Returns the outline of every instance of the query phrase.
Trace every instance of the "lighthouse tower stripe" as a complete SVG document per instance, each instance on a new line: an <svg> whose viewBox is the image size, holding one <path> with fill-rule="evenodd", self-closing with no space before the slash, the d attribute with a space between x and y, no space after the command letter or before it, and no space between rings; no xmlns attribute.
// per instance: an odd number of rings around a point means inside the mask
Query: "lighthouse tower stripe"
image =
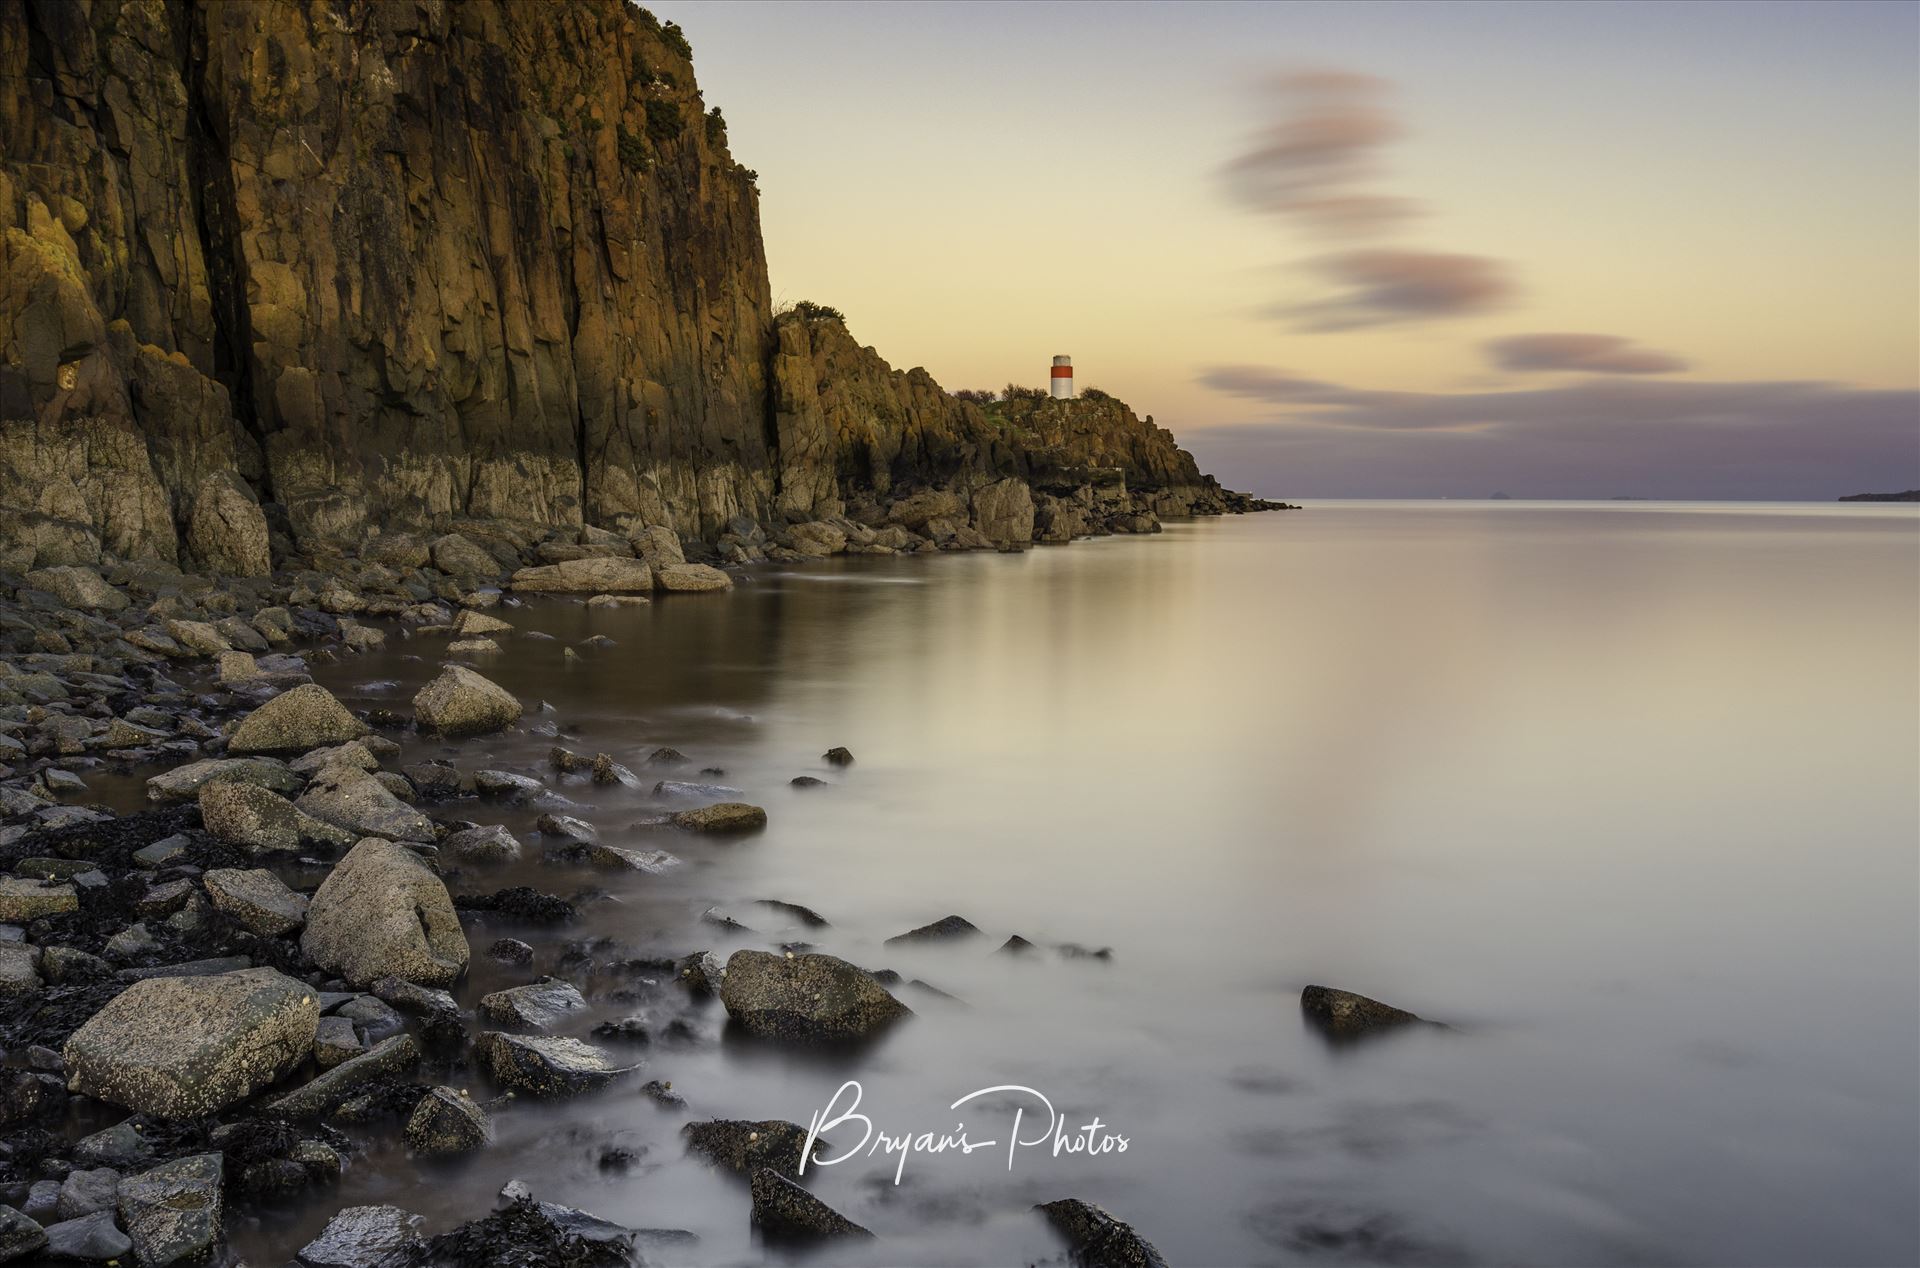
<svg viewBox="0 0 1920 1268"><path fill-rule="evenodd" d="M1071 379L1073 376L1073 370L1071 366L1064 366L1056 365L1051 368L1051 378L1064 378Z"/></svg>

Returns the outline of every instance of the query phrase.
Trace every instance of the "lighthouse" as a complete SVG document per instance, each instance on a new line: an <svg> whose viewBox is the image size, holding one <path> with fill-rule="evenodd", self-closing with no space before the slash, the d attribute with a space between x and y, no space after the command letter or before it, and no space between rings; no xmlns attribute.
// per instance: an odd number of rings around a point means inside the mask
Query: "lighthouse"
<svg viewBox="0 0 1920 1268"><path fill-rule="evenodd" d="M1070 356L1054 356L1052 360L1051 377L1051 396L1055 399L1072 399L1074 394L1072 362Z"/></svg>

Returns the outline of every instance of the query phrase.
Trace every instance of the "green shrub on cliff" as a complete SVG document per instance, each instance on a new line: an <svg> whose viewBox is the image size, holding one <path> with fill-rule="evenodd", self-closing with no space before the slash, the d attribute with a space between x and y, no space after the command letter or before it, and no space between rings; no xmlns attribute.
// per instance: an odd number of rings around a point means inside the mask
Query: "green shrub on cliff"
<svg viewBox="0 0 1920 1268"><path fill-rule="evenodd" d="M725 141L727 130L727 126L722 114L720 107L716 106L709 110L705 118L705 128L707 138L710 144L719 144Z"/></svg>
<svg viewBox="0 0 1920 1268"><path fill-rule="evenodd" d="M841 310L828 305L803 300L794 303L789 311L801 320L807 322L813 322L819 320L830 320L844 324L845 316Z"/></svg>
<svg viewBox="0 0 1920 1268"><path fill-rule="evenodd" d="M623 166L633 172L643 172L652 166L652 157L641 137L620 125L617 129L617 154Z"/></svg>
<svg viewBox="0 0 1920 1268"><path fill-rule="evenodd" d="M669 21L661 30L661 38L666 45L683 58L692 60L692 48L680 26Z"/></svg>
<svg viewBox="0 0 1920 1268"><path fill-rule="evenodd" d="M649 99L645 104L647 119L647 135L657 141L674 140L682 134L684 124L679 108L674 102L658 99Z"/></svg>
<svg viewBox="0 0 1920 1268"><path fill-rule="evenodd" d="M985 407L998 403L998 395L992 390L957 389L950 394L956 399Z"/></svg>
<svg viewBox="0 0 1920 1268"><path fill-rule="evenodd" d="M1004 388L1003 399L1009 402L1023 401L1034 402L1046 400L1050 395L1048 390L1035 387L1026 387L1010 383Z"/></svg>

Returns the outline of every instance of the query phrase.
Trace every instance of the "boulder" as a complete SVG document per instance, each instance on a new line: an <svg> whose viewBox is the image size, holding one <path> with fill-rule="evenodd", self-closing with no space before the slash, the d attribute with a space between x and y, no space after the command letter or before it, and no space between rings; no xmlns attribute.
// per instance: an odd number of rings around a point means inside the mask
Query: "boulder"
<svg viewBox="0 0 1920 1268"><path fill-rule="evenodd" d="M363 741L352 742L315 749L291 761L288 766L292 771L305 776L317 775L331 766L341 766L371 772L379 768L379 760Z"/></svg>
<svg viewBox="0 0 1920 1268"><path fill-rule="evenodd" d="M220 653L217 658L217 680L221 686L231 686L251 681L261 676L255 657L249 651L229 650Z"/></svg>
<svg viewBox="0 0 1920 1268"><path fill-rule="evenodd" d="M460 666L450 666L414 697L415 717L422 727L447 736L463 736L499 730L514 723L522 713L520 702L507 691L474 671Z"/></svg>
<svg viewBox="0 0 1920 1268"><path fill-rule="evenodd" d="M251 932L266 937L275 937L301 928L305 923L308 899L290 889L273 873L264 869L214 869L205 873L202 880L213 906L229 915Z"/></svg>
<svg viewBox="0 0 1920 1268"><path fill-rule="evenodd" d="M44 985L40 974L41 952L38 947L19 943L0 943L0 998L29 995L39 991Z"/></svg>
<svg viewBox="0 0 1920 1268"><path fill-rule="evenodd" d="M595 844L589 849L588 858L593 865L616 870L636 871L648 874L658 874L679 865L680 859L663 850L644 851L605 844Z"/></svg>
<svg viewBox="0 0 1920 1268"><path fill-rule="evenodd" d="M318 1235L297 1253L297 1263L305 1268L397 1268L412 1261L414 1249L421 1243L418 1231L420 1217L393 1206L352 1206L335 1213Z"/></svg>
<svg viewBox="0 0 1920 1268"><path fill-rule="evenodd" d="M689 1149L704 1156L713 1163L743 1177L749 1177L759 1169L770 1169L781 1175L797 1178L807 1142L808 1130L797 1124L780 1120L751 1121L712 1120L685 1124L681 1130Z"/></svg>
<svg viewBox="0 0 1920 1268"><path fill-rule="evenodd" d="M434 540L429 545L430 557L435 568L457 578L469 579L498 577L504 570L500 562L492 554L460 534L450 533Z"/></svg>
<svg viewBox="0 0 1920 1268"><path fill-rule="evenodd" d="M846 1218L791 1180L769 1168L761 1168L751 1173L751 1222L766 1238L777 1241L812 1242L847 1238L870 1239L875 1235Z"/></svg>
<svg viewBox="0 0 1920 1268"><path fill-rule="evenodd" d="M1073 1263L1099 1266L1103 1268L1167 1268L1166 1262L1154 1246L1139 1235L1132 1227L1098 1206L1076 1199L1065 1199L1036 1206L1068 1243Z"/></svg>
<svg viewBox="0 0 1920 1268"><path fill-rule="evenodd" d="M310 841L334 848L349 848L358 838L350 831L314 817L266 788L239 782L207 782L200 788L199 803L204 828L216 839L243 847L255 854L296 851Z"/></svg>
<svg viewBox="0 0 1920 1268"><path fill-rule="evenodd" d="M972 501L973 522L976 529L996 545L1023 545L1032 542L1036 508L1029 485L1018 477L1008 478L974 489Z"/></svg>
<svg viewBox="0 0 1920 1268"><path fill-rule="evenodd" d="M454 620L452 627L454 634L462 638L475 638L500 633L513 633L514 627L510 623L469 608L461 610Z"/></svg>
<svg viewBox="0 0 1920 1268"><path fill-rule="evenodd" d="M886 940L886 945L909 944L963 939L978 936L982 932L969 921L957 915L950 915L939 920Z"/></svg>
<svg viewBox="0 0 1920 1268"><path fill-rule="evenodd" d="M839 553L846 548L847 538L845 532L837 526L827 521L814 521L790 526L786 534L786 541L790 548L800 554L813 557L824 557Z"/></svg>
<svg viewBox="0 0 1920 1268"><path fill-rule="evenodd" d="M550 1029L574 1014L585 1011L588 1005L577 989L565 981L549 977L540 982L505 989L482 996L479 1010L486 1017L498 1023L540 1030Z"/></svg>
<svg viewBox="0 0 1920 1268"><path fill-rule="evenodd" d="M1334 1039L1351 1039L1423 1021L1418 1016L1361 995L1317 985L1308 985L1301 992L1301 1008L1308 1021L1323 1033Z"/></svg>
<svg viewBox="0 0 1920 1268"><path fill-rule="evenodd" d="M850 751L841 745L830 749L822 755L822 759L833 766L844 767L853 764L854 758Z"/></svg>
<svg viewBox="0 0 1920 1268"><path fill-rule="evenodd" d="M483 1147L492 1140L492 1127L487 1115L465 1091L439 1085L431 1089L417 1104L406 1124L404 1134L407 1145L415 1154L433 1157L448 1156L467 1153Z"/></svg>
<svg viewBox="0 0 1920 1268"><path fill-rule="evenodd" d="M515 592L551 593L646 593L654 590L653 570L644 560L618 557L590 557L519 569L513 574L510 584Z"/></svg>
<svg viewBox="0 0 1920 1268"><path fill-rule="evenodd" d="M37 879L9 876L0 878L0 923L21 924L45 916L77 911L79 906L77 891L72 883L45 883Z"/></svg>
<svg viewBox="0 0 1920 1268"><path fill-rule="evenodd" d="M158 802L175 802L195 799L206 785L219 783L231 783L257 786L285 796L293 796L303 787L304 781L285 764L275 759L263 757L208 759L187 764L147 779L147 799Z"/></svg>
<svg viewBox="0 0 1920 1268"><path fill-rule="evenodd" d="M470 950L444 883L415 855L392 842L370 837L359 842L326 878L311 901L300 947L313 962L361 987L387 974L430 986L444 986L456 980L466 969Z"/></svg>
<svg viewBox="0 0 1920 1268"><path fill-rule="evenodd" d="M47 1246L47 1235L41 1224L11 1207L0 1206L0 1263L11 1263L23 1259Z"/></svg>
<svg viewBox="0 0 1920 1268"><path fill-rule="evenodd" d="M130 605L129 598L102 579L99 574L87 568L66 565L41 569L26 573L24 580L28 586L55 595L67 608L97 612L120 612Z"/></svg>
<svg viewBox="0 0 1920 1268"><path fill-rule="evenodd" d="M724 802L679 812L673 815L671 821L675 826L688 830L712 833L741 833L755 831L766 827L767 815L763 808L740 802Z"/></svg>
<svg viewBox="0 0 1920 1268"><path fill-rule="evenodd" d="M730 590L734 583L732 577L722 570L709 565L681 563L658 566L654 569L658 589L670 592L702 592Z"/></svg>
<svg viewBox="0 0 1920 1268"><path fill-rule="evenodd" d="M218 1152L181 1157L124 1180L118 1190L118 1221L132 1242L134 1253L141 1268L160 1268L178 1263L198 1262L210 1255L222 1232L223 1156Z"/></svg>
<svg viewBox="0 0 1920 1268"><path fill-rule="evenodd" d="M433 842L435 834L431 821L423 814L402 802L374 775L349 765L334 765L317 773L295 805L299 810L350 832L355 837L373 836L398 841Z"/></svg>
<svg viewBox="0 0 1920 1268"><path fill-rule="evenodd" d="M361 1054L365 1049L352 1020L344 1016L332 1015L320 1017L312 1050L315 1062L323 1070L329 1070Z"/></svg>
<svg viewBox="0 0 1920 1268"><path fill-rule="evenodd" d="M838 958L822 954L787 956L742 949L728 960L719 993L730 1017L753 1035L798 1042L837 1042L861 1039L876 1034L911 1012L865 971Z"/></svg>
<svg viewBox="0 0 1920 1268"><path fill-rule="evenodd" d="M62 1182L55 1213L57 1218L63 1220L76 1219L97 1211L114 1209L121 1174L114 1169L102 1167L93 1169L76 1168L68 1173Z"/></svg>
<svg viewBox="0 0 1920 1268"><path fill-rule="evenodd" d="M667 527L656 525L636 529L630 537L630 543L641 559L656 570L664 566L686 563L679 535Z"/></svg>
<svg viewBox="0 0 1920 1268"><path fill-rule="evenodd" d="M269 1102L265 1107L269 1113L292 1120L309 1120L317 1118L363 1085L391 1078L412 1069L420 1060L420 1050L412 1035L396 1034L376 1044L373 1048L326 1071L307 1083Z"/></svg>
<svg viewBox="0 0 1920 1268"><path fill-rule="evenodd" d="M185 650L202 657L215 657L232 649L229 643L211 623L181 619L170 619L164 622L164 627L168 635Z"/></svg>
<svg viewBox="0 0 1920 1268"><path fill-rule="evenodd" d="M605 1049L575 1039L516 1035L497 1031L481 1033L475 1044L475 1055L496 1081L511 1089L540 1097L568 1096L598 1089L640 1068L636 1065L619 1065Z"/></svg>
<svg viewBox="0 0 1920 1268"><path fill-rule="evenodd" d="M549 812L541 815L536 822L536 830L544 835L577 842L592 842L598 840L598 830L591 824L577 817Z"/></svg>
<svg viewBox="0 0 1920 1268"><path fill-rule="evenodd" d="M274 1082L308 1054L317 1028L318 1006L313 989L268 967L201 977L151 977L129 986L73 1033L63 1050L71 1089L161 1118L190 1118L214 1112Z"/></svg>
<svg viewBox="0 0 1920 1268"><path fill-rule="evenodd" d="M186 538L189 550L207 573L247 577L266 577L272 572L268 524L259 504L241 480L231 472L217 472L201 480L188 517Z"/></svg>
<svg viewBox="0 0 1920 1268"><path fill-rule="evenodd" d="M115 1224L113 1211L102 1211L80 1218L46 1226L46 1258L58 1261L72 1261L113 1264L129 1254L133 1248L132 1242Z"/></svg>
<svg viewBox="0 0 1920 1268"><path fill-rule="evenodd" d="M452 833L440 843L441 849L448 855L463 862L486 864L516 861L521 855L521 844L504 825L489 825Z"/></svg>
<svg viewBox="0 0 1920 1268"><path fill-rule="evenodd" d="M227 749L232 754L302 753L314 748L347 742L369 734L372 729L355 717L325 688L311 682L293 687L266 701L243 719L230 736Z"/></svg>

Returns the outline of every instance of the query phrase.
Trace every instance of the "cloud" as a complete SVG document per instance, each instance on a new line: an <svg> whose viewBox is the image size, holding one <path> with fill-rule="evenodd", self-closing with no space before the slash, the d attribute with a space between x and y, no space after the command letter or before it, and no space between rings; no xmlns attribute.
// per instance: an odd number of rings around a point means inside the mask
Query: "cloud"
<svg viewBox="0 0 1920 1268"><path fill-rule="evenodd" d="M1920 391L1867 389L1818 381L1693 381L1602 378L1527 390L1449 393L1385 392L1350 387L1263 367L1223 366L1203 372L1199 381L1224 393L1271 404L1276 416L1268 422L1182 430L1182 441L1227 481L1279 496L1483 496L1497 490L1524 497L1831 498L1853 492L1920 487Z"/></svg>
<svg viewBox="0 0 1920 1268"><path fill-rule="evenodd" d="M1272 117L1258 129L1247 151L1226 165L1223 174L1230 196L1251 210L1292 219L1310 229L1329 234L1369 234L1391 229L1420 212L1411 200L1373 192L1365 187L1378 173L1376 152L1402 133L1397 119L1379 103L1390 89L1385 81L1355 72L1323 69L1282 73L1265 81L1265 100Z"/></svg>
<svg viewBox="0 0 1920 1268"><path fill-rule="evenodd" d="M1574 333L1540 333L1514 336L1489 342L1485 347L1490 360L1499 368L1516 371L1574 371L1621 374L1652 374L1686 370L1687 362L1666 353L1634 347L1631 342L1618 336Z"/></svg>
<svg viewBox="0 0 1920 1268"><path fill-rule="evenodd" d="M1310 261L1310 267L1336 284L1333 295L1303 303L1275 305L1268 314L1291 321L1297 328L1312 331L1341 331L1408 321L1471 315L1499 308L1516 290L1503 263L1485 256L1382 248L1347 252Z"/></svg>

